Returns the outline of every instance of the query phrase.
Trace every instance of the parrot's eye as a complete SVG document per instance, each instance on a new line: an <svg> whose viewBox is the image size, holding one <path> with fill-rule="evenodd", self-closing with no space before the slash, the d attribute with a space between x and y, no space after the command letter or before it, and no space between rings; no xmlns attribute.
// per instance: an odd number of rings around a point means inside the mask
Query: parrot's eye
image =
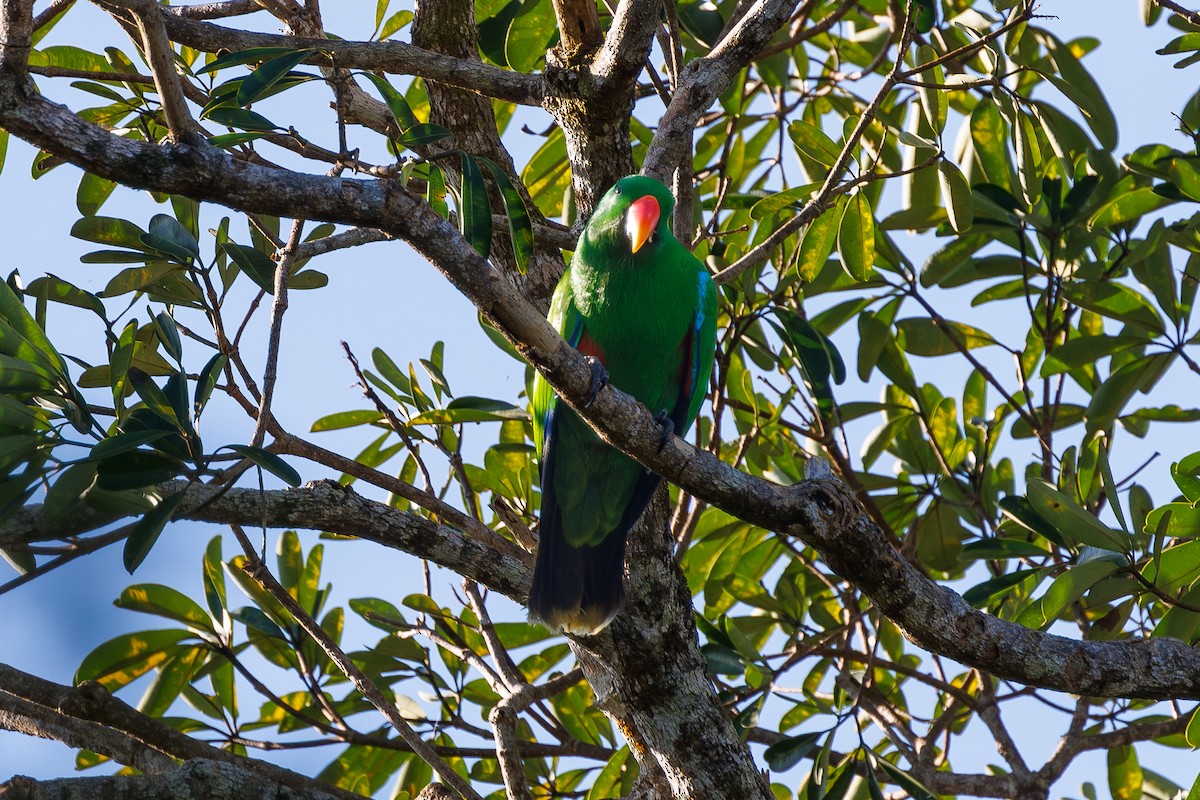
<svg viewBox="0 0 1200 800"><path fill-rule="evenodd" d="M614 187L614 194L620 195L619 194L621 193L621 189L619 185Z"/></svg>

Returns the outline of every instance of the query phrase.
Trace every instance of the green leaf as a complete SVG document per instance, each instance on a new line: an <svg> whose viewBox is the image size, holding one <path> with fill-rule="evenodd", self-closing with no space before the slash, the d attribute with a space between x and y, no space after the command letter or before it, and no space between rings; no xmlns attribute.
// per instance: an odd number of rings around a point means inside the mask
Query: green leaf
<svg viewBox="0 0 1200 800"><path fill-rule="evenodd" d="M508 28L504 48L505 57L510 68L519 72L532 72L542 60L552 37L556 32L556 24L553 5L537 0L524 0L517 14Z"/></svg>
<svg viewBox="0 0 1200 800"><path fill-rule="evenodd" d="M839 197L835 204L828 208L809 224L805 231L797 260L797 270L803 280L811 282L816 278L828 261L838 237L838 231L845 212L845 197Z"/></svg>
<svg viewBox="0 0 1200 800"><path fill-rule="evenodd" d="M243 80L237 92L235 103L240 106L248 106L262 97L296 66L314 53L315 49L303 49L278 56L262 63Z"/></svg>
<svg viewBox="0 0 1200 800"><path fill-rule="evenodd" d="M157 441L171 435L172 431L162 430L138 431L127 433L121 433L102 440L93 447L89 455L89 460L96 462L111 458L121 454L135 450L143 445Z"/></svg>
<svg viewBox="0 0 1200 800"><path fill-rule="evenodd" d="M885 777L887 781L901 787L913 800L935 800L935 796L925 787L905 772L892 764L882 759L876 759L875 764L879 772Z"/></svg>
<svg viewBox="0 0 1200 800"><path fill-rule="evenodd" d="M139 237L140 243L183 264L200 260L200 251L194 236L173 217L165 214L158 214L153 217L149 225L149 232Z"/></svg>
<svg viewBox="0 0 1200 800"><path fill-rule="evenodd" d="M278 625L260 609L252 607L242 607L229 612L232 619L241 622L249 628L256 630L274 639L286 641L287 637Z"/></svg>
<svg viewBox="0 0 1200 800"><path fill-rule="evenodd" d="M256 47L230 53L215 59L197 71L198 74L212 73L231 66L237 66L250 63L259 63L296 52L292 47Z"/></svg>
<svg viewBox="0 0 1200 800"><path fill-rule="evenodd" d="M841 148L819 127L803 119L797 119L789 123L787 130L789 137L799 152L816 162L828 168L832 168L840 156Z"/></svg>
<svg viewBox="0 0 1200 800"><path fill-rule="evenodd" d="M492 228L491 209L482 174L477 163L473 157L463 153L461 157L461 180L460 189L459 228L470 245L486 259L491 249Z"/></svg>
<svg viewBox="0 0 1200 800"><path fill-rule="evenodd" d="M971 228L974 221L974 201L970 186L966 179L956 165L943 159L938 166L943 199L953 231L962 233Z"/></svg>
<svg viewBox="0 0 1200 800"><path fill-rule="evenodd" d="M105 309L103 303L97 296L78 287L71 283L52 274L32 280L28 287L29 294L36 296L45 296L48 300L92 311L102 319L106 319Z"/></svg>
<svg viewBox="0 0 1200 800"><path fill-rule="evenodd" d="M29 54L29 66L52 67L78 71L101 73L113 71L112 67L106 59L98 54L73 46L59 45L42 48Z"/></svg>
<svg viewBox="0 0 1200 800"><path fill-rule="evenodd" d="M1143 793L1144 774L1138 760L1136 751L1131 745L1120 745L1107 750L1107 772L1110 791L1114 800L1141 800Z"/></svg>
<svg viewBox="0 0 1200 800"><path fill-rule="evenodd" d="M382 26L379 31L377 38L380 42L387 39L413 21L415 15L411 10L405 9L401 9L390 16Z"/></svg>
<svg viewBox="0 0 1200 800"><path fill-rule="evenodd" d="M527 208L521 195L501 166L489 159L478 157L478 161L487 168L500 191L509 225L509 234L513 247L516 263L521 274L525 274L528 263L534 252L535 243L532 225Z"/></svg>
<svg viewBox="0 0 1200 800"><path fill-rule="evenodd" d="M408 377L385 352L378 348L372 348L372 362L383 378L389 382L405 394L411 394L411 385Z"/></svg>
<svg viewBox="0 0 1200 800"><path fill-rule="evenodd" d="M1088 428L1092 431L1105 429L1119 416L1123 415L1125 407L1136 392L1148 393L1162 376L1174 358L1171 353L1156 353L1129 362L1116 371L1095 390L1086 410Z"/></svg>
<svg viewBox="0 0 1200 800"><path fill-rule="evenodd" d="M161 312L153 317L153 325L157 336L166 351L177 363L181 363L182 355L182 343L173 317L166 312Z"/></svg>
<svg viewBox="0 0 1200 800"><path fill-rule="evenodd" d="M970 131L975 153L987 182L1010 192L1013 188L1011 162L1007 147L1008 137L1004 120L998 109L996 102L989 97L980 100L971 114L970 123Z"/></svg>
<svg viewBox="0 0 1200 800"><path fill-rule="evenodd" d="M119 635L94 648L83 660L73 677L76 684L91 680L97 681L111 692L124 686L165 661L170 655L178 650L179 642L194 635L184 629L142 631Z"/></svg>
<svg viewBox="0 0 1200 800"><path fill-rule="evenodd" d="M1185 194L1194 200L1200 201L1200 169L1192 158L1173 158L1170 163L1169 174L1175 185Z"/></svg>
<svg viewBox="0 0 1200 800"><path fill-rule="evenodd" d="M349 607L364 619L367 623L388 633L392 633L408 624L402 612L390 602L375 598L359 598L349 600Z"/></svg>
<svg viewBox="0 0 1200 800"><path fill-rule="evenodd" d="M739 676L745 673L746 665L737 651L730 647L715 642L711 642L701 647L707 663L706 669L710 674L719 675Z"/></svg>
<svg viewBox="0 0 1200 800"><path fill-rule="evenodd" d="M785 738L769 746L763 753L763 759L771 770L775 772L784 772L793 767L806 757L818 744L825 734L824 732L811 732Z"/></svg>
<svg viewBox="0 0 1200 800"><path fill-rule="evenodd" d="M1064 293L1071 302L1102 315L1144 328L1156 334L1162 334L1164 330L1163 323L1153 304L1137 291L1122 284L1091 281L1072 282L1064 286Z"/></svg>
<svg viewBox="0 0 1200 800"><path fill-rule="evenodd" d="M270 257L253 247L240 245L230 242L224 242L219 245L246 275L256 284L269 294L273 294L276 264Z"/></svg>
<svg viewBox="0 0 1200 800"><path fill-rule="evenodd" d="M300 487L302 480L298 472L284 461L281 457L264 449L247 445L227 445L217 449L230 449L244 456L263 469L279 478L292 487Z"/></svg>
<svg viewBox="0 0 1200 800"><path fill-rule="evenodd" d="M62 382L66 381L67 369L66 362L57 351L41 327L18 297L5 281L0 281L0 318L23 340L36 349L39 360L47 366L54 368L55 378Z"/></svg>
<svg viewBox="0 0 1200 800"><path fill-rule="evenodd" d="M1171 203L1173 201L1156 193L1151 186L1136 186L1129 177L1119 182L1109 195L1109 199L1100 205L1088 221L1088 227L1092 229L1112 227L1139 220L1147 214Z"/></svg>
<svg viewBox="0 0 1200 800"><path fill-rule="evenodd" d="M196 629L214 633L208 614L194 601L179 591L168 586L156 584L136 584L128 587L120 594L114 604L118 607L164 617L178 621Z"/></svg>
<svg viewBox="0 0 1200 800"><path fill-rule="evenodd" d="M1063 44L1049 34L1044 33L1040 37L1058 74L1042 73L1044 77L1077 106L1103 149L1110 152L1116 148L1118 136L1115 118L1103 92L1090 74L1074 56L1069 46Z"/></svg>
<svg viewBox="0 0 1200 800"><path fill-rule="evenodd" d="M418 122L405 131L399 138L399 143L409 147L425 145L450 137L452 133L447 128L433 123Z"/></svg>
<svg viewBox="0 0 1200 800"><path fill-rule="evenodd" d="M1032 119L1027 114L1019 113L1012 127L1014 148L1017 154L1017 176L1024 202L1030 206L1034 205L1041 195L1042 185L1042 156Z"/></svg>
<svg viewBox="0 0 1200 800"><path fill-rule="evenodd" d="M1042 480L1031 480L1027 487L1027 497L1037 513L1069 541L1116 552L1129 552L1130 540L1118 532L1113 530L1060 491Z"/></svg>
<svg viewBox="0 0 1200 800"><path fill-rule="evenodd" d="M505 421L509 420L526 421L531 418L526 410L503 401L471 396L465 396L451 401L445 409L436 409L422 413L412 418L411 424L459 424L473 422Z"/></svg>
<svg viewBox="0 0 1200 800"><path fill-rule="evenodd" d="M875 256L874 222L870 202L862 191L847 201L839 227L837 245L843 267L847 273L856 280L864 282L870 278Z"/></svg>
<svg viewBox="0 0 1200 800"><path fill-rule="evenodd" d="M982 608L988 605L989 601L1013 588L1031 576L1043 571L1035 567L1015 570L987 580L974 586L963 594L964 601L976 608Z"/></svg>
<svg viewBox="0 0 1200 800"><path fill-rule="evenodd" d="M292 275L288 281L288 289L305 290L318 289L328 285L329 281L328 275L313 269L308 269Z"/></svg>
<svg viewBox="0 0 1200 800"><path fill-rule="evenodd" d="M251 131L249 132L237 132L217 135L209 138L208 141L211 146L216 148L223 149L232 147L252 141L260 139L271 134L267 131Z"/></svg>
<svg viewBox="0 0 1200 800"><path fill-rule="evenodd" d="M1025 608L1015 621L1019 624L1035 629L1042 629L1052 623L1086 592L1097 583L1115 572L1122 564L1106 559L1099 559L1077 564L1069 568L1055 579L1042 597Z"/></svg>
<svg viewBox="0 0 1200 800"><path fill-rule="evenodd" d="M632 770L630 746L624 745L613 755L597 775L591 787L583 800L604 800L615 797L624 797L627 793L623 787L623 782L628 780Z"/></svg>
<svg viewBox="0 0 1200 800"><path fill-rule="evenodd" d="M134 365L128 368L128 377L138 395L150 411L174 427L179 428L180 420L176 415L174 407L164 392L154 382L147 373Z"/></svg>
<svg viewBox="0 0 1200 800"><path fill-rule="evenodd" d="M415 126L418 122L409 105L402 94L392 86L385 77L371 73L363 73L374 85L391 111L399 129L402 134Z"/></svg>
<svg viewBox="0 0 1200 800"><path fill-rule="evenodd" d="M95 175L86 171L81 178L76 195L76 204L78 209L85 217L95 215L117 186L116 182Z"/></svg>
<svg viewBox="0 0 1200 800"><path fill-rule="evenodd" d="M48 490L43 505L43 511L52 522L60 519L76 506L96 480L96 465L89 463L73 464L62 472Z"/></svg>
<svg viewBox="0 0 1200 800"><path fill-rule="evenodd" d="M193 414L198 417L203 410L228 360L227 356L221 353L215 353L198 375L197 383L194 394L193 409Z"/></svg>
<svg viewBox="0 0 1200 800"><path fill-rule="evenodd" d="M202 114L202 119L208 119L218 124L253 132L274 133L283 129L262 115L247 109L225 106L220 106L207 109Z"/></svg>
<svg viewBox="0 0 1200 800"><path fill-rule="evenodd" d="M334 413L320 418L314 422L310 428L310 432L318 432L343 429L381 421L384 417L383 413L374 409L361 409Z"/></svg>
<svg viewBox="0 0 1200 800"><path fill-rule="evenodd" d="M949 92L931 85L916 87L920 101L920 106L926 120L935 133L940 135L945 128L949 107ZM941 64L920 72L919 79L925 84L945 84L945 72ZM921 45L918 49L916 58L919 65L929 63L937 59L937 53L928 45Z"/></svg>
<svg viewBox="0 0 1200 800"><path fill-rule="evenodd" d="M900 320L895 323L897 330L901 335L900 343L904 351L914 355L930 357L946 355L959 352L959 347L942 326L953 332L955 339L969 350L996 344L995 340L985 331L965 324L947 320L941 320L941 327L928 317L915 317Z"/></svg>

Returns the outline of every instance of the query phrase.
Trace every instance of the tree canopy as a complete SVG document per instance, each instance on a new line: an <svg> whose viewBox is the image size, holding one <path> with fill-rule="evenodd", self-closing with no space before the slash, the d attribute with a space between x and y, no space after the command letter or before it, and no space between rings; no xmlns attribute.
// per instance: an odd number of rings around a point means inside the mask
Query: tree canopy
<svg viewBox="0 0 1200 800"><path fill-rule="evenodd" d="M1141 764L1147 747L1200 745L1200 455L1188 441L1200 419L1186 389L1199 373L1192 316L1200 274L1200 93L1164 117L1161 140L1118 150L1118 121L1089 66L1106 53L1096 37L1064 39L1029 0L476 0L422 0L414 6L323 10L317 0L234 0L166 6L150 0L0 0L0 169L10 135L38 147L31 178L64 169L79 175L75 210L64 208L63 231L96 247L81 259L107 281L99 292L61 278L54 264L0 282L0 549L12 566L1 595L115 544L131 577L116 606L155 617L146 628L95 643L69 682L0 663L0 727L77 747L82 776L43 780L4 775L12 797L601 798L1046 798L1076 791L1059 779L1086 753L1106 752L1107 771L1079 789L1084 797L1200 799L1194 767L1157 771ZM663 180L677 197L673 228L719 284L720 319L712 392L691 435L663 443L653 414L611 385L594 394L589 364L545 320L551 294L595 202L618 178L637 172ZM525 621L540 484L526 393L515 386L464 396L446 379L451 359L517 359L529 379L535 370L607 440L668 480L631 536L627 607L597 636L561 636ZM387 260L408 246L474 306L458 323L486 332L486 353L345 348L344 370L363 396L297 429L279 384L290 296L330 291L330 254ZM387 595L334 603L323 567L349 557L349 538L404 561L423 579ZM208 534L190 553L204 591L139 580L138 569L158 543L187 524ZM1161 51L1189 79L1200 56L1200 14L1170 0L1141 0L1143 22L1173 31ZM104 13L103 47L63 39L61 22L94 7ZM116 197L148 191L157 213L127 220ZM319 752L308 771L279 767L273 752ZM395 294L398 310L425 301L381 280L360 291ZM531 131L528 109L545 111L554 124Z"/></svg>

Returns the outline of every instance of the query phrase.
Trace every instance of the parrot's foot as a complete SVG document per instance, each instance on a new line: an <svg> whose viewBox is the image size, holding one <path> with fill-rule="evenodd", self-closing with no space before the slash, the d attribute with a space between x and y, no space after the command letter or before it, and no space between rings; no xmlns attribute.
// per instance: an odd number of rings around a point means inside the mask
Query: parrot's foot
<svg viewBox="0 0 1200 800"><path fill-rule="evenodd" d="M671 440L674 435L674 423L666 411L664 410L655 415L655 421L661 426L660 439L657 451L661 452Z"/></svg>
<svg viewBox="0 0 1200 800"><path fill-rule="evenodd" d="M609 382L609 374L601 361L594 356L589 355L585 357L591 373L589 392L588 398L583 407L587 408L591 407L597 398L599 393Z"/></svg>

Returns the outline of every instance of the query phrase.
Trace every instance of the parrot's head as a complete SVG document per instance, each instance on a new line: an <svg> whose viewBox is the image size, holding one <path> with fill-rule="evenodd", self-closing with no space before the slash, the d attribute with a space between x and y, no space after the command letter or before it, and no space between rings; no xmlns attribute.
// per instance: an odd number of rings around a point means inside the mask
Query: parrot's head
<svg viewBox="0 0 1200 800"><path fill-rule="evenodd" d="M621 179L602 197L589 221L585 234L590 243L612 250L627 258L635 254L652 259L663 243L671 236L670 221L675 199L668 188L656 180L645 176L632 175Z"/></svg>

